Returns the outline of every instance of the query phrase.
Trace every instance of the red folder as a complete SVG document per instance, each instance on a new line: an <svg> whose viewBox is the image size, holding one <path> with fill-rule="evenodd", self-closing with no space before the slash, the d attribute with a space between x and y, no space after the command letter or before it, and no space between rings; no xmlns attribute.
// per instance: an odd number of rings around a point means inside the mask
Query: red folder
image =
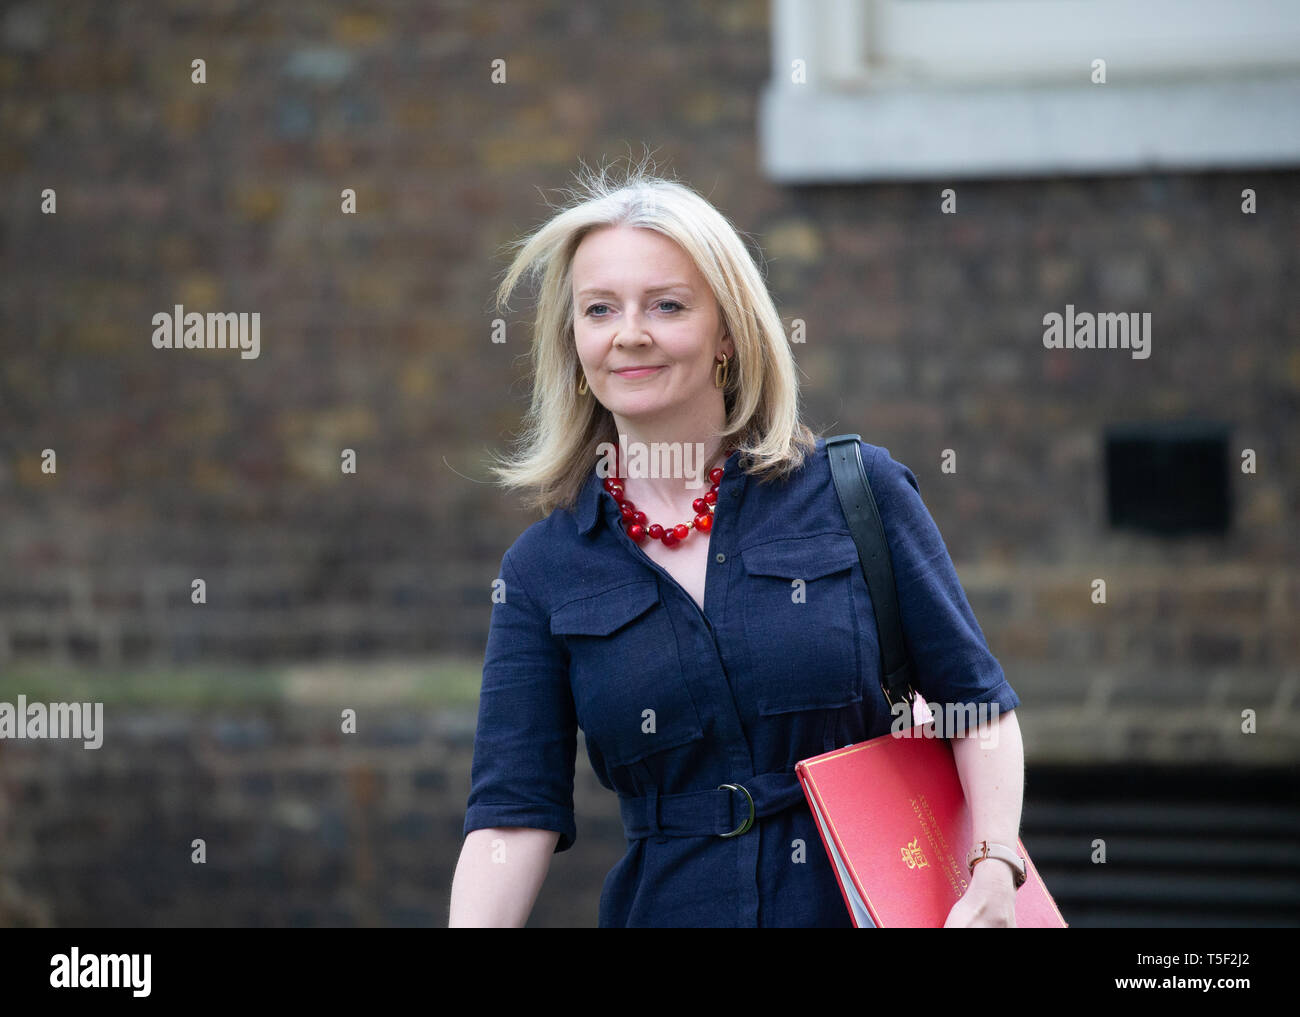
<svg viewBox="0 0 1300 1017"><path fill-rule="evenodd" d="M795 767L856 927L942 927L954 903L965 893L970 877L964 858L973 842L970 816L949 742L939 737L926 737L918 726L905 738L889 734L799 761ZM1027 864L1027 880L1016 892L1016 927L1068 927L1022 844L1018 839L1016 847ZM1005 864L991 859L978 864Z"/></svg>

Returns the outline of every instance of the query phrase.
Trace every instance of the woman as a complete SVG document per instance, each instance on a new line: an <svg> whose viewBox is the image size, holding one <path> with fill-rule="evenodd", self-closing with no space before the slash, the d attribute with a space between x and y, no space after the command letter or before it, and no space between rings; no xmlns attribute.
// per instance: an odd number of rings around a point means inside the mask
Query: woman
<svg viewBox="0 0 1300 1017"><path fill-rule="evenodd" d="M497 471L547 516L527 529L502 557L486 651L464 843L452 888L450 925L524 925L554 854L576 840L572 793L578 727L599 781L617 793L629 848L604 881L599 926L852 927L848 912L793 769L798 760L888 732L892 717L879 687L879 652L870 595L832 481L825 447L798 419L796 368L775 307L747 250L728 221L695 191L636 169L620 187L600 175L585 181L587 191L525 241L497 294L503 307L525 270L540 278L533 351L535 386L521 455ZM922 694L929 703L997 703L998 747L968 736L952 743L979 840L1015 846L1024 776L1014 694L980 632L911 470L864 442L861 455L886 529L905 632ZM977 864L948 925L1014 925L1012 864ZM742 833L749 804L725 784L744 785L758 816ZM612 457L620 476L605 476Z"/></svg>

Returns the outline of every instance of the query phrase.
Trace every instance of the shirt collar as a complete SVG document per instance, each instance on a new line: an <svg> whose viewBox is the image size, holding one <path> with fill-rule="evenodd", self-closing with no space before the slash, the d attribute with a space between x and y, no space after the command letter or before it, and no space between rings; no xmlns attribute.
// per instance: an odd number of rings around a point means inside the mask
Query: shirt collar
<svg viewBox="0 0 1300 1017"><path fill-rule="evenodd" d="M594 527L600 514L600 496L603 490L602 479L597 475L594 466L579 494L576 504L576 517L578 525L578 533L583 536Z"/></svg>
<svg viewBox="0 0 1300 1017"><path fill-rule="evenodd" d="M605 501L602 497L603 491L603 478L599 477L593 465L585 483L578 495L575 506L575 514L578 535L584 535L590 531L604 514ZM731 472L736 467L741 454L740 450L734 450L724 463L724 470Z"/></svg>

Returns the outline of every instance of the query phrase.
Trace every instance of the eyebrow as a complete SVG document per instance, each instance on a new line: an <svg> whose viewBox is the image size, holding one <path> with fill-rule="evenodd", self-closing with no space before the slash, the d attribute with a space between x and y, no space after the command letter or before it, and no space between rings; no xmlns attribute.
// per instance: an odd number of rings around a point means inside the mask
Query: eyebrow
<svg viewBox="0 0 1300 1017"><path fill-rule="evenodd" d="M688 284L681 282L671 282L647 288L644 293L651 294L677 289L693 292ZM619 296L614 291L602 288L592 287L586 287L578 292L577 299L586 296Z"/></svg>

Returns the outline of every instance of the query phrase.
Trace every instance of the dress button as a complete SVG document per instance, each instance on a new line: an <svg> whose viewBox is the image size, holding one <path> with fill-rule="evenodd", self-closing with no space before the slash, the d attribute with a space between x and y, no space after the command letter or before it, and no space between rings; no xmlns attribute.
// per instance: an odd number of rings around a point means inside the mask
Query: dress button
<svg viewBox="0 0 1300 1017"><path fill-rule="evenodd" d="M716 554L715 559L719 564L725 562L726 557L724 553L720 552Z"/></svg>

